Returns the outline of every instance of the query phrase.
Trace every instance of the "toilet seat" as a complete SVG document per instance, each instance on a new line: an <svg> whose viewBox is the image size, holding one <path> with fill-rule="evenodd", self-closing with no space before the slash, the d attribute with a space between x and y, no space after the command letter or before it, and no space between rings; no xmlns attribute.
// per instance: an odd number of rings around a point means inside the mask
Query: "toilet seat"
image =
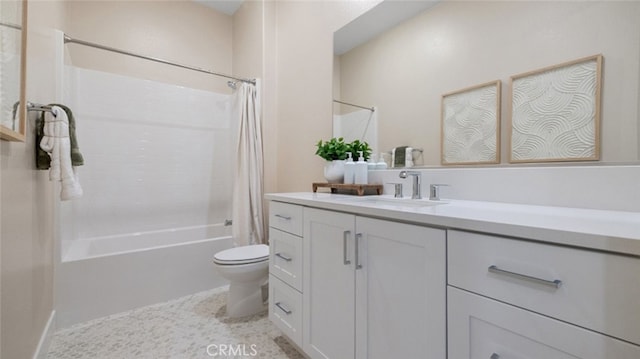
<svg viewBox="0 0 640 359"><path fill-rule="evenodd" d="M269 246L262 244L258 245L253 245L236 247L221 251L214 255L214 263L221 265L238 265L249 264L267 261L269 257Z"/></svg>

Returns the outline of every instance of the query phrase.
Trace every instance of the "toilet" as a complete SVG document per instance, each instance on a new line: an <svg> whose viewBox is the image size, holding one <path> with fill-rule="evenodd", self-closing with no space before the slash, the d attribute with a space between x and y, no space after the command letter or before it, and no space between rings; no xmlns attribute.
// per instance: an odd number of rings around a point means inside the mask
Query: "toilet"
<svg viewBox="0 0 640 359"><path fill-rule="evenodd" d="M227 314L231 317L242 317L252 315L264 310L267 308L263 301L262 292L262 286L268 281L268 272L269 246L262 244L236 247L219 252L214 255L214 263L219 273L230 282L230 286L227 301Z"/></svg>

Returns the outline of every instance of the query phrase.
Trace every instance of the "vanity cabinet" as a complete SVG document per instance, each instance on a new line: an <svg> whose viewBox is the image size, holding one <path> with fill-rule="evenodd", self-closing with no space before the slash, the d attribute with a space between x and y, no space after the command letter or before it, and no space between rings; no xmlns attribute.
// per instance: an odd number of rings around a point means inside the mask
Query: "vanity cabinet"
<svg viewBox="0 0 640 359"><path fill-rule="evenodd" d="M350 214L304 207L303 260L303 350L312 358L344 359L349 358L424 358L437 359L446 357L446 296L445 231L431 228L357 216Z"/></svg>
<svg viewBox="0 0 640 359"><path fill-rule="evenodd" d="M640 259L635 257L507 238L492 235L448 230L448 338L449 358L551 358L640 359L640 309L637 302L640 297Z"/></svg>
<svg viewBox="0 0 640 359"><path fill-rule="evenodd" d="M448 288L448 304L449 358L454 359L470 358L485 359L509 359L532 358L557 359L635 359L640 358L640 348L632 344L526 310L453 287Z"/></svg>
<svg viewBox="0 0 640 359"><path fill-rule="evenodd" d="M302 296L302 245L303 207L298 205L275 202L271 202L270 206L269 229L270 248L269 265L269 319L298 346L302 347L302 319L303 315Z"/></svg>
<svg viewBox="0 0 640 359"><path fill-rule="evenodd" d="M504 225L494 213L484 223L476 218L485 207L449 204L450 216L436 208L423 218L402 216L407 209L372 208L369 204L359 209L357 200L343 206L337 201L294 194L294 198L305 198L296 204L286 203L287 196L274 196L284 202L273 201L271 209L270 318L312 359L424 358L429 359L521 359L525 358L638 359L640 354L640 258L637 251L617 253L605 249L621 241L635 241L637 237L615 237L615 231L607 232L608 221L592 224L593 213L575 218L565 229L539 228L539 222L549 216L532 210L519 228L532 227L531 238L513 238L504 233L514 230L515 225ZM631 222L620 219L621 225L635 225L633 217ZM512 208L506 205L500 213L508 213ZM400 222L402 218L411 218L412 224Z"/></svg>

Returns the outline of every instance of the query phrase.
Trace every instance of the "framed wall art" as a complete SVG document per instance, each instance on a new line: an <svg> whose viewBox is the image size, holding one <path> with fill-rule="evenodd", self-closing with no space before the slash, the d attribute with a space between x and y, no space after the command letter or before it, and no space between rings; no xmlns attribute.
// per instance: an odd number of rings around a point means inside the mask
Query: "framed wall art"
<svg viewBox="0 0 640 359"><path fill-rule="evenodd" d="M500 115L501 83L499 80L478 85L443 95L441 113L441 164L446 165L479 164L494 164L500 162Z"/></svg>
<svg viewBox="0 0 640 359"><path fill-rule="evenodd" d="M600 160L600 114L602 63L603 59L602 55L596 55L533 71L511 77L510 161L511 163L526 162L581 161Z"/></svg>

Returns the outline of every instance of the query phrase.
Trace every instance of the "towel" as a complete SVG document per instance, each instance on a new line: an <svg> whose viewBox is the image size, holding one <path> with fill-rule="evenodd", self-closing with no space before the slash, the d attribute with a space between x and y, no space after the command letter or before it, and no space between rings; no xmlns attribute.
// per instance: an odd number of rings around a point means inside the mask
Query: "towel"
<svg viewBox="0 0 640 359"><path fill-rule="evenodd" d="M71 154L71 144L69 132L69 120L66 112L60 107L56 106L52 106L52 113L46 112L44 116L43 135L42 139L40 143L40 148L48 153L50 157L50 163L49 176L51 181L61 181L61 200L67 200L81 197L83 193L72 165Z"/></svg>
<svg viewBox="0 0 640 359"><path fill-rule="evenodd" d="M70 149L71 160L73 166L80 166L84 164L84 160L79 148L75 131L76 126L74 117L72 111L67 106L59 104L52 104L48 106L57 106L63 109L67 116L69 123ZM44 110L36 120L36 168L42 170L50 169L50 156L43 150L39 146L40 143L44 134L45 113Z"/></svg>
<svg viewBox="0 0 640 359"><path fill-rule="evenodd" d="M392 149L392 159L391 163L392 167L405 167L405 162L406 150L409 146L399 146L401 147L396 147Z"/></svg>

